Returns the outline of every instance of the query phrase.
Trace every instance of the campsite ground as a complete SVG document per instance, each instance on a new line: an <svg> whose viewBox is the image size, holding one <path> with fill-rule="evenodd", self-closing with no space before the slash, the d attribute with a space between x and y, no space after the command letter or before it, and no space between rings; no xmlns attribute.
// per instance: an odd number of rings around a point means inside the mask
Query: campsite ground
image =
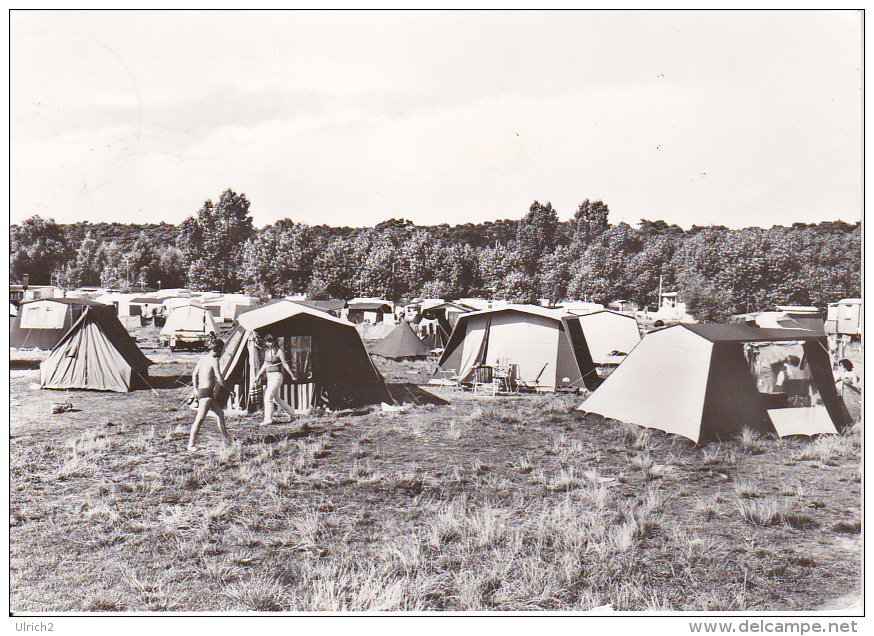
<svg viewBox="0 0 874 636"><path fill-rule="evenodd" d="M194 413L182 403L195 355L155 349L147 334L139 334L144 353L158 363L152 370L154 389L125 394L38 390L38 356L14 356L10 380L10 524L11 608L14 612L106 611L339 610L584 610L608 604L617 610L813 610L861 591L861 425L840 436L783 440L746 439L697 447L686 440L574 412L581 396L474 397L448 388L421 387L433 369L428 362L377 362L397 396L408 403L402 411L324 416L263 428L257 416L231 416L229 424L239 443L224 449L212 419L204 426L201 453L185 453L186 434ZM52 403L66 400L74 410L52 415Z"/></svg>

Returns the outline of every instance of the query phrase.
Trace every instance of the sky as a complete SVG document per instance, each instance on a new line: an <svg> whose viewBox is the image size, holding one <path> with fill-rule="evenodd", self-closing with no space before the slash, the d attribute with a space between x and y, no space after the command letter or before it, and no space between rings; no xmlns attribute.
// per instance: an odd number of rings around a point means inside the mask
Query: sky
<svg viewBox="0 0 874 636"><path fill-rule="evenodd" d="M229 188L248 197L256 227L287 218L312 225L371 226L391 218L407 218L418 225L474 223L523 217L533 201L551 202L562 220L570 219L583 199L602 200L609 206L611 223L661 219L679 225L769 226L829 220L859 221L862 213L862 17L855 11L312 11L264 12L11 11L10 18L10 219L13 224L35 215L61 222L179 223Z"/></svg>

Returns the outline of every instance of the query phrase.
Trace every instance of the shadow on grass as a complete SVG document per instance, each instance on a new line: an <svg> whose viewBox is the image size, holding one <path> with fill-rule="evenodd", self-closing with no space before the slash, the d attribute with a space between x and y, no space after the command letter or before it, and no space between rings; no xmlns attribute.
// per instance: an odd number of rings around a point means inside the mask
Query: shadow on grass
<svg viewBox="0 0 874 636"><path fill-rule="evenodd" d="M412 383L405 383L398 382L394 383L386 383L389 391L395 400L402 403L411 403L421 405L425 404L444 405L450 404L448 401L433 394Z"/></svg>
<svg viewBox="0 0 874 636"><path fill-rule="evenodd" d="M148 385L141 388L145 390L149 390L149 388L160 389L174 389L191 385L191 374L175 374L167 376L149 376L147 379Z"/></svg>
<svg viewBox="0 0 874 636"><path fill-rule="evenodd" d="M249 435L245 437L242 443L244 446L255 444L274 444L285 441L304 438L322 433L326 429L320 428L308 427L291 431L287 431L271 433L266 432L259 434Z"/></svg>
<svg viewBox="0 0 874 636"><path fill-rule="evenodd" d="M10 370L35 370L39 369L40 365L40 360L9 360L9 366Z"/></svg>

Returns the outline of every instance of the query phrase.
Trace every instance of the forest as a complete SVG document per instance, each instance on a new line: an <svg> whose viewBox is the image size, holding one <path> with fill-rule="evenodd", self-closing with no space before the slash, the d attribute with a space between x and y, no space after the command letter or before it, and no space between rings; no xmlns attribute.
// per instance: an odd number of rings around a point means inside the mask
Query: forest
<svg viewBox="0 0 874 636"><path fill-rule="evenodd" d="M532 302L538 299L607 302L623 298L655 309L660 277L665 290L678 291L689 312L703 321L721 321L734 314L792 304L823 307L844 297L861 297L861 223L830 222L736 229L718 226L684 228L661 221L641 220L636 228L623 222L611 225L607 203L584 199L570 220L562 222L552 204L535 201L517 218L477 224L418 226L405 219L390 219L372 227L311 226L285 218L263 228L254 227L248 198L229 189L215 202L207 199L199 211L179 224L60 223L36 216L10 226L10 280L17 284L26 273L31 285L54 284L70 289L89 285L123 289L139 282L158 288L187 287L199 290L241 291L262 296L304 293L315 299L377 296L396 301L418 297L477 297Z"/></svg>

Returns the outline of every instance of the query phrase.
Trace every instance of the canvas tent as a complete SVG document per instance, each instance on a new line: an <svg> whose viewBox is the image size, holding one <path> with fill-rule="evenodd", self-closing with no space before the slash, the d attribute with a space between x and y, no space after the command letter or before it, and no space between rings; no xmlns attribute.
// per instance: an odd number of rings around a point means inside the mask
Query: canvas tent
<svg viewBox="0 0 874 636"><path fill-rule="evenodd" d="M566 327L574 337L573 342L577 343L576 354L585 385L592 391L602 382L597 373L599 367L612 367L623 362L626 356L640 341L640 332L636 319L632 316L607 310L602 310L582 315L565 316L564 320Z"/></svg>
<svg viewBox="0 0 874 636"><path fill-rule="evenodd" d="M407 321L403 320L385 337L370 348L370 354L393 359L424 357L429 355L430 349L415 333Z"/></svg>
<svg viewBox="0 0 874 636"><path fill-rule="evenodd" d="M33 348L49 350L55 347L88 307L109 307L111 312L116 313L113 307L84 298L55 298L22 302L18 308L18 314L12 322L10 330L10 347L21 348Z"/></svg>
<svg viewBox="0 0 874 636"><path fill-rule="evenodd" d="M104 306L86 306L82 314L40 365L41 388L58 389L87 389L126 392L140 384L147 384L148 368L153 362L146 358L116 316L112 307Z"/></svg>
<svg viewBox="0 0 874 636"><path fill-rule="evenodd" d="M457 302L442 302L423 309L421 313L423 326L428 328L428 333L423 335L423 339L432 349L445 346L453 329L461 315L475 311L473 307ZM431 328L431 321L436 321L435 328ZM425 336L434 336L429 339Z"/></svg>
<svg viewBox="0 0 874 636"><path fill-rule="evenodd" d="M464 314L459 317L438 364L441 372L454 374L461 383L472 381L477 366L486 366L494 368L510 367L514 378L533 385L538 390L552 391L558 388L579 388L582 384L581 359L576 356L584 351L579 329L568 330L565 316L559 312L530 305L507 305L499 308Z"/></svg>
<svg viewBox="0 0 874 636"><path fill-rule="evenodd" d="M824 335L806 330L766 329L737 324L679 325L652 332L643 339L627 358L578 409L583 411L684 436L696 442L730 439L739 435L746 426L760 434L797 435L838 432L851 422L846 406L836 392ZM798 342L803 358L802 367L806 378L798 381L806 393L794 407L790 407L788 393L760 393L745 354L744 345Z"/></svg>
<svg viewBox="0 0 874 636"><path fill-rule="evenodd" d="M207 341L208 334L217 332L216 324L210 311L199 303L188 302L189 304L178 306L172 309L167 317L164 325L159 332L163 339L169 342L169 347L174 348L184 346L203 346Z"/></svg>
<svg viewBox="0 0 874 636"><path fill-rule="evenodd" d="M347 305L346 301L342 300L319 300L305 299L303 300L293 300L293 301L308 307L323 311L331 315L339 318L343 309L345 309Z"/></svg>
<svg viewBox="0 0 874 636"><path fill-rule="evenodd" d="M754 313L741 314L732 316L732 322L741 322L753 327L780 329L806 329L803 325L791 318L784 312L752 312Z"/></svg>
<svg viewBox="0 0 874 636"><path fill-rule="evenodd" d="M354 323L370 323L374 324L382 322L385 316L392 314L392 308L390 304L384 301L378 300L359 300L353 299L347 303L348 311L348 320Z"/></svg>
<svg viewBox="0 0 874 636"><path fill-rule="evenodd" d="M253 403L251 389L254 385L254 378L262 364L263 353L255 339L270 334L279 339L294 376L286 379L281 391L284 398L298 411L306 411L313 405L337 410L393 401L384 380L374 366L354 325L320 311L289 301L283 300L245 312L238 318L219 363L220 368L233 387L234 408L256 410L258 405Z"/></svg>

